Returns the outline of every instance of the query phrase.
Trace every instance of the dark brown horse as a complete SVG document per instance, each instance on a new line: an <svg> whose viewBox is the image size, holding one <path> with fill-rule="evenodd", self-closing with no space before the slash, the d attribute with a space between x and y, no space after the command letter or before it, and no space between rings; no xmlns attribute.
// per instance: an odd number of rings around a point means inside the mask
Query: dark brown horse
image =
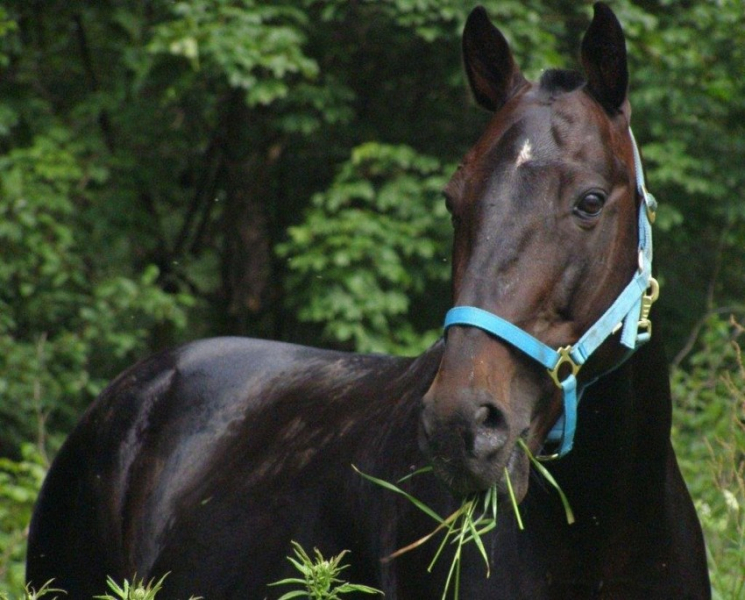
<svg viewBox="0 0 745 600"><path fill-rule="evenodd" d="M430 574L425 570L434 549L423 546L386 565L380 559L431 530L433 523L404 500L360 478L350 466L392 481L429 462L436 472L409 480L410 491L446 515L454 510L463 494L478 493L495 484L503 493L506 468L521 504L526 529L520 532L510 511L501 510L497 527L484 541L493 566L488 580L475 550L464 559L460 596L465 599L703 599L710 595L702 533L670 443L671 401L665 360L657 331L648 343L651 246L648 220L653 216L630 131L625 41L611 9L600 3L581 47L585 78L568 71L547 71L536 84L524 79L504 38L479 8L470 15L463 37L466 70L476 100L495 115L445 190L454 223L453 301L446 338L416 359L356 355L239 338L204 340L153 356L118 377L87 412L58 455L40 495L29 535L28 580L37 587L52 577L76 599L102 592L106 576L147 579L169 573L161 597L254 600L282 594L266 584L293 575L287 557L291 539L329 555L350 549L348 579L381 588L389 599L435 599L442 595L446 559ZM530 465L518 441L523 440L537 453L553 446L562 457L548 465L573 505L577 523L568 526L557 498L538 477L529 485Z"/></svg>

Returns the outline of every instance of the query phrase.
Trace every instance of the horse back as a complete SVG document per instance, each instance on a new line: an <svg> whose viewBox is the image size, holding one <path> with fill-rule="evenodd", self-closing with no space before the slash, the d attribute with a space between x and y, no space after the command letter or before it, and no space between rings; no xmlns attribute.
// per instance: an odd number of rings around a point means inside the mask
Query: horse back
<svg viewBox="0 0 745 600"><path fill-rule="evenodd" d="M388 434L383 422L395 415L413 414L417 402L402 402L412 364L410 359L342 353L241 338L220 338L193 343L155 355L118 376L92 405L60 451L40 494L30 531L27 578L37 587L51 578L73 597L88 597L102 591L106 578L158 577L169 571L169 588L177 588L179 579L202 582L205 588L184 593L210 595L223 586L247 591L289 551L289 539L312 537L321 529L332 538L334 529L319 524L333 493L339 506L354 463L365 465ZM205 579L194 578L194 571L204 571Z"/></svg>

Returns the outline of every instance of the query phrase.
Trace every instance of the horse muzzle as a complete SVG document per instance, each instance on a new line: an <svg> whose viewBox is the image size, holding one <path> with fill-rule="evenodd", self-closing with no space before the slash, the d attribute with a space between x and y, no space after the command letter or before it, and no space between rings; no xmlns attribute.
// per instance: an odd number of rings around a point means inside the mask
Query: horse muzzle
<svg viewBox="0 0 745 600"><path fill-rule="evenodd" d="M432 465L435 473L455 496L463 496L484 491L496 484L500 493L507 493L506 477L510 477L510 483L517 498L521 500L527 490L529 460L518 444L519 439L526 436L529 428L529 418L522 419L497 401L487 391L463 389L443 394L444 390L434 384L423 398L423 406L420 420L419 439L421 449Z"/></svg>

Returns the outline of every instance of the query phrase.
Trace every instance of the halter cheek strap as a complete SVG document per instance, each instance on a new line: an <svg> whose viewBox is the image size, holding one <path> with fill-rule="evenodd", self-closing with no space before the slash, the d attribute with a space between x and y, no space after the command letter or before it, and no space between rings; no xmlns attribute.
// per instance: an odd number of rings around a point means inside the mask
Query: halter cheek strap
<svg viewBox="0 0 745 600"><path fill-rule="evenodd" d="M496 315L480 308L469 306L457 306L447 312L444 325L445 331L454 326L470 326L479 328L510 344L544 366L558 388L562 390L563 402L563 413L547 436L547 442L560 444L557 453L547 458L561 458L572 450L577 421L577 406L583 390L587 383L578 389L577 373L594 351L609 337L621 328L620 343L628 349L630 354L651 338L650 310L659 293L657 281L651 276L652 260L652 232L651 225L654 221L657 205L656 200L646 189L641 159L633 133L629 130L633 147L637 189L643 201L639 209L638 230L639 268L629 283L606 311L584 334L575 344L555 349L550 347L515 325Z"/></svg>

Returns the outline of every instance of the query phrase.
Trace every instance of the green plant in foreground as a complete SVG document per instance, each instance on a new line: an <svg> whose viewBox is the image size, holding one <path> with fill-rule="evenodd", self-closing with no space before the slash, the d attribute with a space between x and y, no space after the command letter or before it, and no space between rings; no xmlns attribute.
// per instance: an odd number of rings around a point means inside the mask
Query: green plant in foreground
<svg viewBox="0 0 745 600"><path fill-rule="evenodd" d="M167 572L161 579L156 582L152 578L146 585L143 578L138 581L135 575L131 584L125 579L120 587L113 578L107 577L107 585L115 595L107 594L93 597L97 600L154 600L155 596L161 590L162 585L168 574ZM202 600L198 597L192 596L189 600Z"/></svg>
<svg viewBox="0 0 745 600"><path fill-rule="evenodd" d="M0 456L0 598L12 591L17 591L20 598L34 590L23 591L25 565L26 543L28 532L28 524L31 518L33 507L47 469L47 463L43 450L39 445L27 443L21 446L22 457L19 461Z"/></svg>
<svg viewBox="0 0 745 600"><path fill-rule="evenodd" d="M356 472L366 479L389 490L404 496L419 509L439 523L437 527L430 533L383 559L385 563L425 543L441 531L446 533L427 569L430 573L446 546L453 545L455 549L442 594L442 600L445 600L452 585L454 599L458 600L460 592L460 576L463 547L469 543L474 543L486 565L486 577L490 576L490 563L481 536L497 527L497 488L496 483L484 493L466 497L459 508L449 516L444 518L420 500L391 483L363 473L353 466ZM519 443L536 469L558 492L569 524L574 523L574 515L567 499L560 487L549 471L533 456L525 442L521 439ZM522 520L508 471L505 467L505 478L511 503L519 529L525 529ZM425 467L400 480L399 484L415 475L432 471L432 467Z"/></svg>
<svg viewBox="0 0 745 600"><path fill-rule="evenodd" d="M127 579L125 579L121 588L112 577L107 577L107 584L110 589L116 595L106 594L93 597L98 600L153 600L156 594L161 588L166 575L159 580L155 584L153 579L145 585L144 580L137 581L135 576L131 585Z"/></svg>
<svg viewBox="0 0 745 600"><path fill-rule="evenodd" d="M346 550L328 560L324 558L318 549L314 549L315 558L311 558L297 542L292 542L296 558L288 557L288 559L303 576L302 578L289 578L270 584L271 586L286 585L301 585L304 589L291 591L281 596L279 600L289 600L293 598L306 598L310 600L338 600L340 594L355 592L370 594L382 594L381 591L370 587L341 581L337 576L349 565L341 565L342 558L347 554Z"/></svg>
<svg viewBox="0 0 745 600"><path fill-rule="evenodd" d="M138 581L135 576L131 585L126 578L120 587L115 580L110 577L107 578L107 584L114 595L108 594L93 597L97 600L154 600L157 593L161 590L163 582L168 574L165 574L159 581L151 580L145 585L144 579ZM29 585L25 588L20 600L36 600L53 595L50 600L54 600L58 598L57 594L68 594L65 590L51 587L54 580L49 580L37 590ZM11 600L10 596L0 592L0 600ZM189 600L203 600L199 597L191 596Z"/></svg>
<svg viewBox="0 0 745 600"><path fill-rule="evenodd" d="M56 593L67 594L64 590L50 587L54 583L50 579L37 590L28 585L24 588L23 597L22 595L23 600L36 600ZM10 600L10 597L4 593L0 593L0 600ZM52 600L59 597L55 595Z"/></svg>

